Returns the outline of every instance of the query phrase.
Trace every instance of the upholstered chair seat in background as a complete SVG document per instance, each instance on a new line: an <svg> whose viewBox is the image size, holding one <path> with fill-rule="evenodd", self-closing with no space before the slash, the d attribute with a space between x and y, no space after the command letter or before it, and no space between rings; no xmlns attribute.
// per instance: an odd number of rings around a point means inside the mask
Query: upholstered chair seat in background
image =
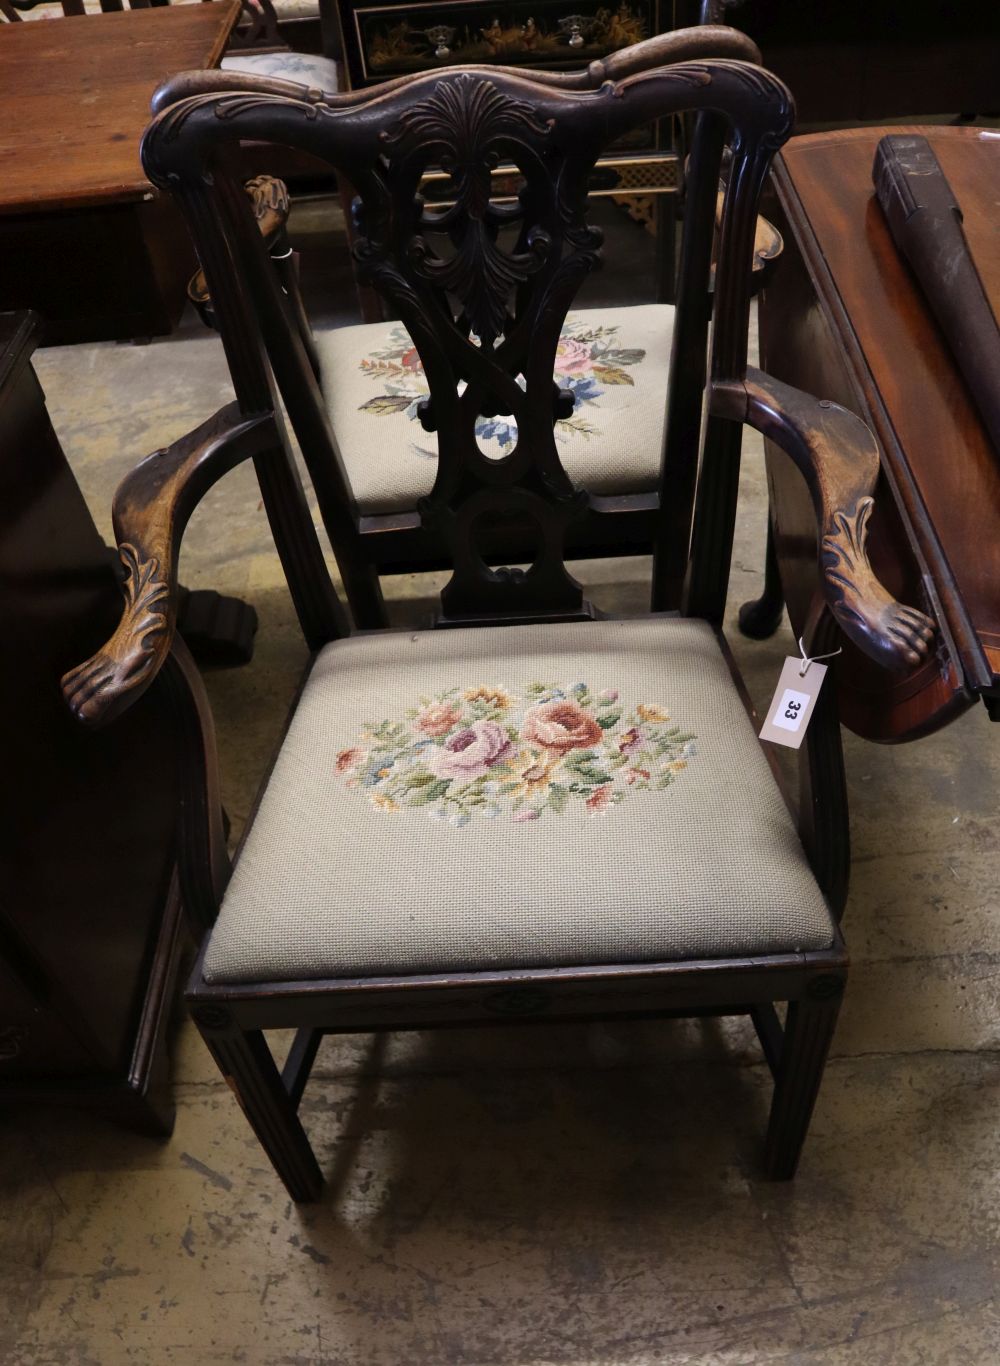
<svg viewBox="0 0 1000 1366"><path fill-rule="evenodd" d="M554 382L573 393L573 413L555 424L559 455L573 483L593 494L607 495L655 492L662 455L667 384L674 306L656 304L570 311L563 327L555 361ZM360 513L367 515L416 510L418 500L431 492L436 469L437 436L422 429L417 406L430 394L419 355L402 323L375 323L317 331L315 341L329 415ZM478 419L476 433L479 447L496 458L509 453L516 439L516 421L501 416Z"/></svg>
<svg viewBox="0 0 1000 1366"><path fill-rule="evenodd" d="M256 76L273 77L334 93L339 89L339 70L336 60L317 54L293 52L287 49L270 52L235 51L222 58L221 70L242 72Z"/></svg>

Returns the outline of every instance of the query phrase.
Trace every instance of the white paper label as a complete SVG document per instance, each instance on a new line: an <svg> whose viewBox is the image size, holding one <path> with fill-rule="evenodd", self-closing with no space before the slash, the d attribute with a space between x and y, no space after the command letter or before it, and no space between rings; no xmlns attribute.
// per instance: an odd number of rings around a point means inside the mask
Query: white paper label
<svg viewBox="0 0 1000 1366"><path fill-rule="evenodd" d="M786 688L776 708L773 724L780 728L792 731L797 731L801 725L807 709L810 698L808 694Z"/></svg>
<svg viewBox="0 0 1000 1366"><path fill-rule="evenodd" d="M760 733L762 739L794 748L799 747L805 734L813 708L828 667L819 662L810 662L806 672L802 673L804 660L790 657L785 660L773 698Z"/></svg>

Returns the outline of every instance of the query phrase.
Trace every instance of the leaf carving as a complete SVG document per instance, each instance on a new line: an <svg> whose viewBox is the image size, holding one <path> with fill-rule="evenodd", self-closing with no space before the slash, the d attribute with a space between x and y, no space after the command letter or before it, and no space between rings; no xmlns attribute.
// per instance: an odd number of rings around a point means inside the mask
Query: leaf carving
<svg viewBox="0 0 1000 1366"><path fill-rule="evenodd" d="M119 549L120 560L126 572L122 588L125 604L122 616L112 638L95 655L65 675L62 681L64 695L73 713L83 722L92 725L109 720L122 709L127 698L145 685L154 674L159 655L169 646L170 635L168 618L169 586L160 576L160 562L155 555L143 560L134 545L124 542Z"/></svg>
<svg viewBox="0 0 1000 1366"><path fill-rule="evenodd" d="M129 543L120 545L119 556L126 573L122 589L126 602L125 611L118 630L127 625L129 640L147 654L152 648L151 639L166 629L166 615L163 605L169 594L168 584L160 578L159 560L153 555L144 561L135 546Z"/></svg>
<svg viewBox="0 0 1000 1366"><path fill-rule="evenodd" d="M834 510L821 543L821 560L830 610L845 634L870 655L881 658L886 666L897 670L916 667L927 656L935 631L934 623L923 613L896 601L877 579L867 555L868 528L874 505L873 497L867 495L858 499L852 510Z"/></svg>
<svg viewBox="0 0 1000 1366"><path fill-rule="evenodd" d="M439 84L432 94L405 112L396 130L382 136L393 164L418 153L424 165L436 159L451 177L455 187L455 205L435 220L422 219L423 227L448 231L455 249L451 255L439 256L425 236L414 236L409 247L409 260L421 277L460 300L469 326L488 347L505 328L511 291L541 267L550 252L551 240L540 228L531 233L527 251L508 253L496 241L500 217L491 202L491 172L503 154L516 156L517 144L535 143L549 134L549 125L539 122L530 104L502 93L484 77L463 73Z"/></svg>

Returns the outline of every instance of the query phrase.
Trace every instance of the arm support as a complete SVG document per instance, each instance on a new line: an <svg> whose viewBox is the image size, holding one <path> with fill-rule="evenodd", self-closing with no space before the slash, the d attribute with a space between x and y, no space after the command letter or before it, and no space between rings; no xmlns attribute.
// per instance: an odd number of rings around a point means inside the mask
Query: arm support
<svg viewBox="0 0 1000 1366"><path fill-rule="evenodd" d="M108 722L128 708L149 687L169 653L173 639L177 612L177 558L184 528L202 496L225 472L276 443L273 415L243 418L233 402L185 437L145 458L120 484L113 503L114 530L125 575L123 615L111 639L89 659L66 674L62 680L63 694L76 719L92 727Z"/></svg>
<svg viewBox="0 0 1000 1366"><path fill-rule="evenodd" d="M874 504L873 493L879 469L877 441L862 420L836 403L816 399L751 367L744 381L715 382L712 391L712 413L745 422L786 451L804 475L813 501L820 533L820 564L823 595L837 624L862 652L883 666L898 672L918 665L928 654L935 630L933 622L921 611L898 603L878 581L867 556L868 524Z"/></svg>

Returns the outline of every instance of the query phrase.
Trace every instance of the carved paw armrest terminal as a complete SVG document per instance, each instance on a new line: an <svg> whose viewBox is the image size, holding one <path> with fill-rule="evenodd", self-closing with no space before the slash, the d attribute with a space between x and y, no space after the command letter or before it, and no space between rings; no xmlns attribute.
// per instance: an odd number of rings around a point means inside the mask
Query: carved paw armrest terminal
<svg viewBox="0 0 1000 1366"><path fill-rule="evenodd" d="M75 718L94 727L112 720L141 696L150 685L171 649L177 616L177 561L183 530L202 495L228 470L275 443L273 415L243 418L234 402L183 438L146 458L124 479L115 494L113 509L114 528L124 575L124 611L113 636L90 658L62 677L62 692Z"/></svg>
<svg viewBox="0 0 1000 1366"><path fill-rule="evenodd" d="M243 188L251 203L255 221L270 254L280 259L289 252L288 239L285 231L290 210L290 196L283 181L267 175L261 175L246 182ZM203 270L199 268L187 285L187 295L206 325L215 328L215 319L206 278Z"/></svg>
<svg viewBox="0 0 1000 1366"><path fill-rule="evenodd" d="M874 504L873 494L879 470L879 451L874 436L860 418L836 403L814 398L751 367L743 384L736 381L718 382L713 386L712 411L718 415L744 421L783 449L803 473L811 495L820 531L819 556L823 594L833 616L843 631L868 657L896 672L917 666L928 655L935 632L934 622L920 610L898 603L877 578L867 556L868 526Z"/></svg>

